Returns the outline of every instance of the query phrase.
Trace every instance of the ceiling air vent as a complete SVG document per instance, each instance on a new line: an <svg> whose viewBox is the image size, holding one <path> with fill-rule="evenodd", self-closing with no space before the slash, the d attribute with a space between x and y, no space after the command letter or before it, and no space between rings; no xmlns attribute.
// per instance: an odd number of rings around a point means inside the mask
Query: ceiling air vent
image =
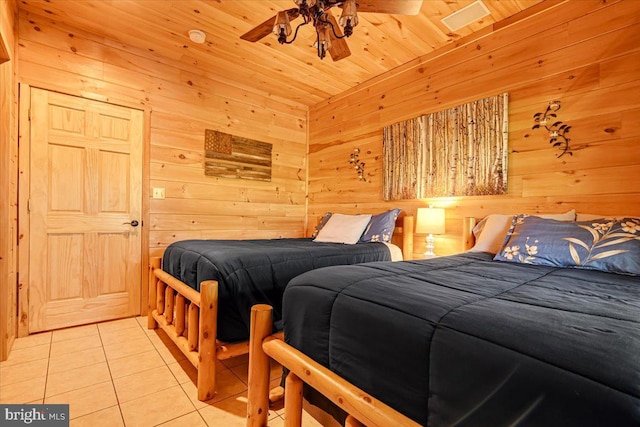
<svg viewBox="0 0 640 427"><path fill-rule="evenodd" d="M478 0L442 19L441 22L452 31L456 31L461 28L470 24L490 14L489 10L481 0Z"/></svg>

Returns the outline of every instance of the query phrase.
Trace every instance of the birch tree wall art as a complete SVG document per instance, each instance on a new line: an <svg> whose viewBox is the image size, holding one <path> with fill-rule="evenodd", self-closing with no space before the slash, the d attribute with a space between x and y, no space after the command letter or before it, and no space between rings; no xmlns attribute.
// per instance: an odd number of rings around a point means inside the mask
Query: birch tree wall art
<svg viewBox="0 0 640 427"><path fill-rule="evenodd" d="M508 93L478 100L446 110L422 116L385 127L383 131L383 195L385 200L413 199L446 196L463 196L503 194L507 192L508 122Z"/></svg>

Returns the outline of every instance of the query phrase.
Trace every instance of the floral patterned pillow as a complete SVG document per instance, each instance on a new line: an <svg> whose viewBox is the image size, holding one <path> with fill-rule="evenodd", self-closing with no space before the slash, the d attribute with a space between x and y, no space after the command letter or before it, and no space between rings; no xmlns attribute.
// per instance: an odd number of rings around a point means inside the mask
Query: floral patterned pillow
<svg viewBox="0 0 640 427"><path fill-rule="evenodd" d="M503 247L493 260L563 267L585 268L625 274L640 275L640 218L631 218L611 219L603 218L586 221L566 222L525 215L515 215L512 221L511 227L505 238Z"/></svg>
<svg viewBox="0 0 640 427"><path fill-rule="evenodd" d="M360 239L361 242L390 242L395 228L396 219L402 210L396 208L380 214L373 215L368 225Z"/></svg>

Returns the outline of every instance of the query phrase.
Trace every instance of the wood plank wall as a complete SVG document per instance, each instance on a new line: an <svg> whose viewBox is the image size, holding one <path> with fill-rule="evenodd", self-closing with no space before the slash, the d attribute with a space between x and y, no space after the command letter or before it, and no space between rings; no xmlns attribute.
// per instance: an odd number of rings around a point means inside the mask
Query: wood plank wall
<svg viewBox="0 0 640 427"><path fill-rule="evenodd" d="M413 61L316 106L309 111L309 156L307 160L307 108L261 92L258 88L236 87L219 81L205 70L72 28L66 28L53 17L19 12L18 77L22 83L146 110L147 121L147 187L166 188L166 200L146 200L148 215L145 222L151 255L159 254L171 241L188 238L296 237L305 234L305 213L310 217L307 234L324 211L377 212L397 206L414 215L416 207L433 203L447 208L447 234L438 240L442 254L456 252L460 246L461 218L496 212L561 212L572 208L589 213L640 215L638 180L640 176L640 153L637 143L640 132L640 87L638 75L640 2L585 0L568 2L548 2L554 7L496 24L491 31L463 39L448 48ZM426 200L384 203L381 196L381 134L384 125L504 91L510 92L510 119L509 194L505 196ZM205 178L201 167L204 129L215 129L273 144L273 179L271 183ZM572 157L555 158L556 153L540 133L530 131L533 113L543 110L552 98L563 101L562 118L572 126ZM360 158L366 163L367 182L360 182L347 160L355 147L361 148ZM304 211L308 185L309 209ZM417 254L425 248L418 238ZM17 126L9 125L15 136Z"/></svg>
<svg viewBox="0 0 640 427"><path fill-rule="evenodd" d="M306 200L307 107L269 94L257 88L233 86L218 80L207 72L206 66L198 67L145 50L135 48L73 28L65 28L54 15L40 16L19 10L19 81L30 85L145 110L147 121L146 192L155 187L166 189L165 200L144 198L149 211L144 223L148 236L149 255L159 255L170 242L185 239L210 238L254 238L301 237L305 232ZM268 182L218 178L205 176L203 166L205 129L212 129L273 144L272 157L272 180ZM176 46L175 59L184 55L184 47Z"/></svg>
<svg viewBox="0 0 640 427"><path fill-rule="evenodd" d="M18 161L17 90L15 45L17 38L17 8L14 0L1 0L0 5L0 44L2 44L0 59L0 361L6 359L16 336L17 267L17 199Z"/></svg>
<svg viewBox="0 0 640 427"><path fill-rule="evenodd" d="M471 36L442 51L419 58L310 109L309 202L309 230L325 211L349 213L378 212L401 206L407 213L415 214L416 208L430 204L446 208L447 234L437 238L437 252L444 254L459 252L461 247L462 218L466 216L482 217L490 213L508 213L564 212L573 208L582 213L640 215L640 1L582 1L548 2L498 24L484 36ZM386 125L506 91L510 94L508 195L500 196L428 199L386 203L382 201L382 128ZM551 146L541 130L532 131L533 114L544 110L550 100L561 99L560 119L573 127L570 132L572 156L556 157L558 151ZM366 182L360 182L348 160L355 147L361 148L360 159L366 163ZM416 255L424 252L424 236L416 236Z"/></svg>

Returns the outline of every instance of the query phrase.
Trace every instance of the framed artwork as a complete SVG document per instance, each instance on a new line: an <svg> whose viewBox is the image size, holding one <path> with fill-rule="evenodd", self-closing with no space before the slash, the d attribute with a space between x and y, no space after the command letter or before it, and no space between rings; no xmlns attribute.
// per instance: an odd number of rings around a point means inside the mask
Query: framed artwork
<svg viewBox="0 0 640 427"><path fill-rule="evenodd" d="M414 199L447 196L467 196L503 194L507 192L508 124L508 93L486 98L384 127L383 132L383 196L385 200Z"/></svg>
<svg viewBox="0 0 640 427"><path fill-rule="evenodd" d="M262 142L236 136L206 128L204 149L205 153L204 168L205 175L226 178L271 181L272 153L272 144Z"/></svg>

